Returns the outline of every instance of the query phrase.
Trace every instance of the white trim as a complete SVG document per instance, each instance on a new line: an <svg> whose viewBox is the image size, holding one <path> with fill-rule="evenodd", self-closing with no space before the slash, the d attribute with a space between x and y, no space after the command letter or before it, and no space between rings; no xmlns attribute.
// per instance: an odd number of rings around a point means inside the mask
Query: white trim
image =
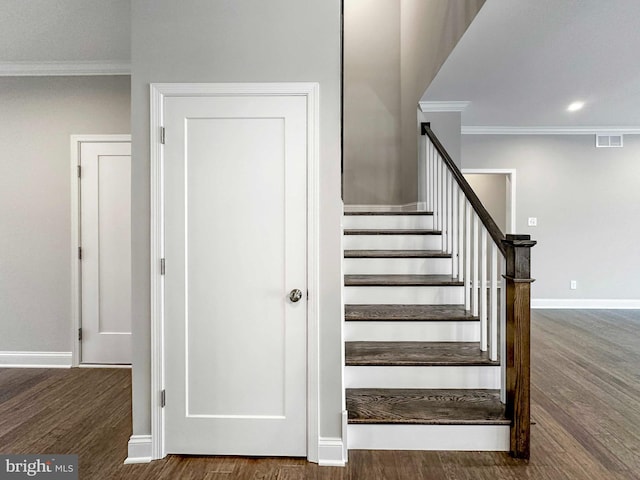
<svg viewBox="0 0 640 480"><path fill-rule="evenodd" d="M320 437L318 444L318 464L321 466L333 466L344 467L346 463L346 459L344 455L345 450L342 438L328 438Z"/></svg>
<svg viewBox="0 0 640 480"><path fill-rule="evenodd" d="M346 409L342 411L342 432L343 454L343 458L346 464L348 461L348 412ZM347 393L346 392L343 386L343 392ZM344 381L343 384L344 386Z"/></svg>
<svg viewBox="0 0 640 480"><path fill-rule="evenodd" d="M71 314L72 366L78 366L80 362L80 341L78 337L78 330L81 325L81 303L80 284L81 264L78 258L78 249L80 245L80 193L77 169L80 164L80 151L82 143L104 143L109 142L114 143L131 142L131 135L127 134L101 135L70 135L70 161L71 237L70 257L71 261Z"/></svg>
<svg viewBox="0 0 640 480"><path fill-rule="evenodd" d="M349 449L390 450L419 450L472 451L509 451L510 435L510 425L404 425L382 424L350 424L349 429Z"/></svg>
<svg viewBox="0 0 640 480"><path fill-rule="evenodd" d="M460 170L463 175L468 174L502 174L507 175L509 182L508 187L510 191L507 192L510 197L511 206L510 213L510 230L507 226L505 233L516 234L516 188L517 184L516 179L516 169L483 168L464 168Z"/></svg>
<svg viewBox="0 0 640 480"><path fill-rule="evenodd" d="M342 426L341 434L343 445L343 454L344 463L348 461L347 435L348 415L346 404L346 384L345 367L346 361L345 350L345 290L344 287L340 288L340 334L341 356L340 362L341 367L340 372L341 394ZM343 282L345 273L344 242L344 223L345 219L344 212L344 202L341 200L343 215L341 216L340 249L341 254L340 273L341 282Z"/></svg>
<svg viewBox="0 0 640 480"><path fill-rule="evenodd" d="M640 309L640 299L531 299L531 308L536 309Z"/></svg>
<svg viewBox="0 0 640 480"><path fill-rule="evenodd" d="M343 205L343 212L380 212L389 211L393 212L406 211L417 211L420 204L419 202L406 203L408 204L390 205L377 204L371 205L361 204Z"/></svg>
<svg viewBox="0 0 640 480"><path fill-rule="evenodd" d="M84 76L107 75L130 75L131 71L131 67L130 63L113 62L105 61L87 61L83 62L0 62L0 77L13 76Z"/></svg>
<svg viewBox="0 0 640 480"><path fill-rule="evenodd" d="M452 321L420 322L395 320L393 321L368 321L346 322L345 327L345 341L394 341L398 342L409 341L436 342L480 342L480 326L478 321Z"/></svg>
<svg viewBox="0 0 640 480"><path fill-rule="evenodd" d="M131 435L128 445L128 455L123 464L138 464L151 462L152 458L151 451L152 453L152 444L151 435Z"/></svg>
<svg viewBox="0 0 640 480"><path fill-rule="evenodd" d="M345 366L346 388L416 389L500 389L500 384L501 366L488 365L484 366L472 365L468 366Z"/></svg>
<svg viewBox="0 0 640 480"><path fill-rule="evenodd" d="M471 102L467 101L420 101L419 105L421 112L425 113L448 112L460 112L464 111Z"/></svg>
<svg viewBox="0 0 640 480"><path fill-rule="evenodd" d="M617 134L640 134L640 127L609 127L595 126L573 127L544 126L536 127L518 127L496 126L461 126L461 132L464 136L472 134L481 135L587 135L612 133Z"/></svg>
<svg viewBox="0 0 640 480"><path fill-rule="evenodd" d="M41 352L19 351L0 351L0 368L7 368L11 367L16 368L70 368L72 360L72 352Z"/></svg>
<svg viewBox="0 0 640 480"><path fill-rule="evenodd" d="M85 363L77 365L77 367L82 368L91 368L114 369L132 369L131 364L100 364Z"/></svg>
<svg viewBox="0 0 640 480"><path fill-rule="evenodd" d="M319 277L319 83L191 83L175 84L158 83L150 85L150 110L151 240L150 272L151 276L151 421L152 459L163 458L166 454L164 447L164 416L160 404L160 392L164 385L164 340L163 336L164 318L163 305L164 285L159 269L159 260L164 253L163 234L163 175L162 171L163 153L159 140L160 128L164 122L163 106L165 97L249 95L280 95L303 96L307 97L307 140L307 175L307 267L309 299L307 305L308 338L307 344L307 459L312 462L318 462L319 456Z"/></svg>

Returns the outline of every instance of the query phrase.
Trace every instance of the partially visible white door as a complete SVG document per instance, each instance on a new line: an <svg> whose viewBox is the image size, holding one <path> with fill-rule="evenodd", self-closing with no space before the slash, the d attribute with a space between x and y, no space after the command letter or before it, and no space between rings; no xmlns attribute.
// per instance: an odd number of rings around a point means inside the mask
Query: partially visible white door
<svg viewBox="0 0 640 480"><path fill-rule="evenodd" d="M166 375L165 440L167 453L302 456L307 455L307 336L307 241L306 237L307 133L306 96L228 96L214 97L183 97L165 99L164 191L165 195L165 355Z"/></svg>
<svg viewBox="0 0 640 480"><path fill-rule="evenodd" d="M80 153L81 174L80 179L80 234L81 256L81 363L102 364L131 364L131 222L130 207L131 147L129 142L86 142L81 144Z"/></svg>

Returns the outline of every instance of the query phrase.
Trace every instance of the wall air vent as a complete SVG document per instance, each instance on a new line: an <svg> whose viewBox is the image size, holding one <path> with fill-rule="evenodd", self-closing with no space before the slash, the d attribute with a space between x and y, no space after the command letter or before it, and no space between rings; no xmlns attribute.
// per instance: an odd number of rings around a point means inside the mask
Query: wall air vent
<svg viewBox="0 0 640 480"><path fill-rule="evenodd" d="M596 147L623 147L623 134L612 134L614 135L608 134L604 135L600 134L596 134Z"/></svg>

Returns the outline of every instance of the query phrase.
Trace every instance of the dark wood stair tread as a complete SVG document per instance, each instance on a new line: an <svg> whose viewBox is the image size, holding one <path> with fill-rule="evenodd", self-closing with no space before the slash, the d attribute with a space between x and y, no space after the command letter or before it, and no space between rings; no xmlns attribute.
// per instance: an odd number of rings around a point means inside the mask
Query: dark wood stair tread
<svg viewBox="0 0 640 480"><path fill-rule="evenodd" d="M425 305L371 304L353 305L347 304L345 307L345 320L348 321L479 321L479 317L474 316L461 305L448 304L440 305Z"/></svg>
<svg viewBox="0 0 640 480"><path fill-rule="evenodd" d="M441 231L437 230L427 229L345 229L344 232L345 235L441 235Z"/></svg>
<svg viewBox="0 0 640 480"><path fill-rule="evenodd" d="M357 341L355 342L346 342L345 357L347 366L498 366L500 362L490 360L487 352L482 352L478 342L383 342Z"/></svg>
<svg viewBox="0 0 640 480"><path fill-rule="evenodd" d="M436 425L509 425L510 421L505 417L505 407L500 401L499 390L443 389L346 389L346 398L349 424L413 424Z"/></svg>
<svg viewBox="0 0 640 480"><path fill-rule="evenodd" d="M344 276L344 282L345 286L463 286L464 282L458 280L458 278L450 275L427 275L405 274L350 274Z"/></svg>
<svg viewBox="0 0 640 480"><path fill-rule="evenodd" d="M345 211L344 214L346 216L407 216L405 215L414 216L432 216L434 212L422 211Z"/></svg>
<svg viewBox="0 0 640 480"><path fill-rule="evenodd" d="M344 250L344 258L451 258L451 254L438 250Z"/></svg>

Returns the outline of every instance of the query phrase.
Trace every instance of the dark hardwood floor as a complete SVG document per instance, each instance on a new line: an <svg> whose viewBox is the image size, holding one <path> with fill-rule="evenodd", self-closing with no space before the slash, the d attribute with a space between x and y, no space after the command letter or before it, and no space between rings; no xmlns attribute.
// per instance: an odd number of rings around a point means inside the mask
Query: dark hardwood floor
<svg viewBox="0 0 640 480"><path fill-rule="evenodd" d="M512 459L505 453L465 452L351 451L347 468L321 467L299 459L170 456L166 459L143 465L123 465L131 426L130 371L102 369L46 370L38 369L0 369L0 453L79 453L81 479L160 479L183 480L288 479L367 480L384 479L505 480L533 479L638 480L640 476L640 311L608 311L534 310L532 332L532 428L531 460L528 464Z"/></svg>

